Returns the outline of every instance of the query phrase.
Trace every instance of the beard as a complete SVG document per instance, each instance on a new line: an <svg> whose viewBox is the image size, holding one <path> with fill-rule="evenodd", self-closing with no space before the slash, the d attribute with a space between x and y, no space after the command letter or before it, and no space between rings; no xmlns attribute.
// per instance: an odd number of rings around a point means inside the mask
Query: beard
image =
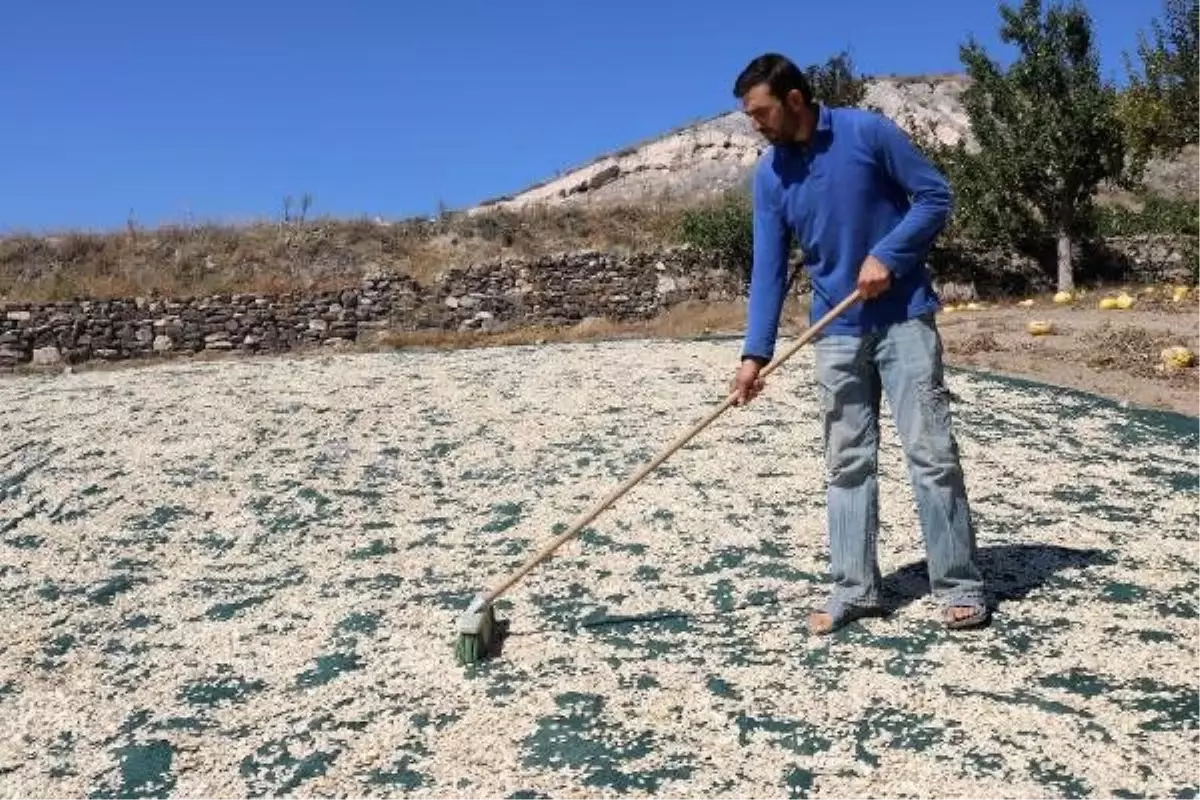
<svg viewBox="0 0 1200 800"><path fill-rule="evenodd" d="M777 145L794 143L801 128L801 120L798 114L784 107L781 111L777 125L769 128L764 128L759 132L770 144Z"/></svg>

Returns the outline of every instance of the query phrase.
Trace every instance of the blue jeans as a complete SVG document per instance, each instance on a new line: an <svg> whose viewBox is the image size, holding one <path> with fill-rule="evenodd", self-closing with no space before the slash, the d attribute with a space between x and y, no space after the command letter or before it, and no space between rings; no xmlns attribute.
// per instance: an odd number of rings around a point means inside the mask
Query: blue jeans
<svg viewBox="0 0 1200 800"><path fill-rule="evenodd" d="M976 563L976 541L957 444L951 429L949 391L943 381L942 342L932 314L893 325L883 331L862 336L824 335L815 342L816 374L824 427L832 590L829 609L851 606L874 607L881 605L881 582L876 546L878 527L877 462L881 394L885 392L905 455L925 545L931 593L944 605L972 605L985 603L983 581Z"/></svg>

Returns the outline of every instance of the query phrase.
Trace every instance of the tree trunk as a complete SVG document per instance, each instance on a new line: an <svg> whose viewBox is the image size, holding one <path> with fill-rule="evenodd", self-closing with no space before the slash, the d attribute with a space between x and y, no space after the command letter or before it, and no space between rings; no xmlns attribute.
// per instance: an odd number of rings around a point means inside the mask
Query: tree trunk
<svg viewBox="0 0 1200 800"><path fill-rule="evenodd" d="M1057 239L1058 287L1059 292L1070 292L1074 291L1072 255L1072 244L1071 235L1064 230L1060 230Z"/></svg>

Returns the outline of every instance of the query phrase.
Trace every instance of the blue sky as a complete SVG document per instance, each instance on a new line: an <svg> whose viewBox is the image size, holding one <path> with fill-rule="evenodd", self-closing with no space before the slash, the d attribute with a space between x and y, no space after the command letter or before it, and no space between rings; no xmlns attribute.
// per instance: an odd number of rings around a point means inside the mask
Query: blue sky
<svg viewBox="0 0 1200 800"><path fill-rule="evenodd" d="M785 52L804 65L848 48L859 70L869 74L961 71L957 46L972 32L999 57L997 4L980 0L777 0L737 6L729 0L610 0L603 2L352 0L336 3L211 0L207 2L4 0L4 47L0 49L0 232L122 228L130 214L143 226L186 221L238 222L276 217L285 195L313 195L312 215L402 217L432 212L440 202L456 208L521 188L607 151L734 107L729 87L746 60L767 49ZM1152 0L1090 0L1105 74L1120 81L1124 75L1121 56L1162 7Z"/></svg>

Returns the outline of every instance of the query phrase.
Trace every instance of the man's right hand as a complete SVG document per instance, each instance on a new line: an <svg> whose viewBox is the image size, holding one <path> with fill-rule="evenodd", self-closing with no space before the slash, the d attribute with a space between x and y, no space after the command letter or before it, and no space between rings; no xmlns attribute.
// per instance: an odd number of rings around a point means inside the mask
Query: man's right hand
<svg viewBox="0 0 1200 800"><path fill-rule="evenodd" d="M761 368L757 362L751 359L744 359L736 372L731 389L737 395L733 404L739 406L744 405L756 397L764 387L764 381L758 376Z"/></svg>

